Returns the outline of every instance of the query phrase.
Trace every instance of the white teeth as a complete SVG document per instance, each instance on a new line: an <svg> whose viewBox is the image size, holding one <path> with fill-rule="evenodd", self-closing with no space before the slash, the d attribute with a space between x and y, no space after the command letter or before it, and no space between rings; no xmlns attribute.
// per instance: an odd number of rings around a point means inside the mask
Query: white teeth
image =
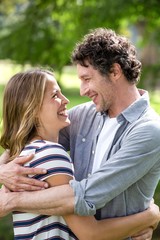
<svg viewBox="0 0 160 240"><path fill-rule="evenodd" d="M65 110L58 113L60 115L66 115L66 111Z"/></svg>

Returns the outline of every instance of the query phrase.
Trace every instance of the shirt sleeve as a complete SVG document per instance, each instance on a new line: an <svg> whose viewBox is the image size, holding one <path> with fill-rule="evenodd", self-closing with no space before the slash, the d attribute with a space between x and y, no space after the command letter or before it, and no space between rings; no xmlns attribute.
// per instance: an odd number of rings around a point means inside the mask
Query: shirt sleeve
<svg viewBox="0 0 160 240"><path fill-rule="evenodd" d="M123 192L133 184L135 183L144 176L150 171L154 170L160 174L160 123L145 123L134 128L123 138L121 146L119 150L114 154L94 173L87 178L79 182L74 180L70 180L70 184L73 189L75 196L75 213L79 215L94 215L97 209L101 208L104 206L111 200ZM152 183L155 185L157 183Z"/></svg>
<svg viewBox="0 0 160 240"><path fill-rule="evenodd" d="M34 168L43 168L47 170L47 174L33 175L28 176L39 180L44 180L54 175L61 174L65 174L73 177L73 165L70 158L68 154L61 145L51 144L50 145L46 145L42 146L36 150L35 155L35 157L30 161L28 166Z"/></svg>

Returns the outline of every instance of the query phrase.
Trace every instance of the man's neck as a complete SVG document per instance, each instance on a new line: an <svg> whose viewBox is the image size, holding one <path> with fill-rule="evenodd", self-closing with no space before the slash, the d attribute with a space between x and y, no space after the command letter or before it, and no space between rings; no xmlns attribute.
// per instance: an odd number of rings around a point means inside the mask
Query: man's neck
<svg viewBox="0 0 160 240"><path fill-rule="evenodd" d="M108 110L108 114L110 118L116 117L127 108L137 100L139 99L141 95L136 86L133 85L133 86L128 87L128 89L121 89L121 91L116 92L115 101L113 106Z"/></svg>

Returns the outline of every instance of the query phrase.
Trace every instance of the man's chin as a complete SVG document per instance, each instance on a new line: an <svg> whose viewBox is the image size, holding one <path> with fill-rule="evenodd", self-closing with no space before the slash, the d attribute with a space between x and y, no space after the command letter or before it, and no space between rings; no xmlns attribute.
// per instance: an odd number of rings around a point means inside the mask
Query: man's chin
<svg viewBox="0 0 160 240"><path fill-rule="evenodd" d="M96 106L96 111L101 113L105 113L109 110L104 109L99 106Z"/></svg>

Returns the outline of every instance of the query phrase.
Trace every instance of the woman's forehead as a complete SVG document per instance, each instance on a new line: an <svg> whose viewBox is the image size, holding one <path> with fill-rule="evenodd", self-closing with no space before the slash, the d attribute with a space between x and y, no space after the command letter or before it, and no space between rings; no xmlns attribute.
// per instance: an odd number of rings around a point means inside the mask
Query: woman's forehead
<svg viewBox="0 0 160 240"><path fill-rule="evenodd" d="M54 76L47 74L47 78L46 87L49 91L58 90L60 90L60 88Z"/></svg>

